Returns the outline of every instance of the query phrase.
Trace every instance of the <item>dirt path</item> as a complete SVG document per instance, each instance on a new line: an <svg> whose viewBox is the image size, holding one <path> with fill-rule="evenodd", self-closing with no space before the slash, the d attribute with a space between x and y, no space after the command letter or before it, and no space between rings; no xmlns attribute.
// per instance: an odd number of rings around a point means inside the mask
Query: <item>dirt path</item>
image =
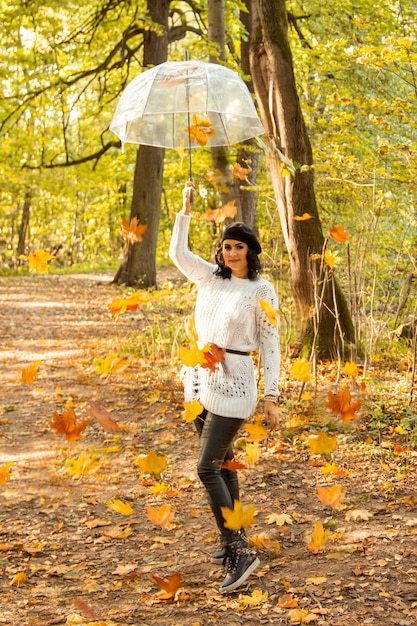
<svg viewBox="0 0 417 626"><path fill-rule="evenodd" d="M366 420L343 434L334 459L345 471L333 480L320 473L303 442L283 431L263 444L261 460L241 474L243 501L255 503L257 516L249 532L260 545L261 566L239 593L224 597L216 592L224 574L208 560L216 544L216 532L194 470L198 447L192 425L182 422L182 393L171 363L155 363L126 348L130 336L132 349L142 341L141 329L150 322L139 315L122 315L117 323L108 314L107 303L120 294L107 276L49 276L0 278L0 472L9 462L10 480L0 487L0 623L8 626L89 625L99 626L206 626L221 620L225 626L311 623L320 626L413 626L417 624L417 501L415 448L374 445ZM119 432L107 432L94 419L73 446L50 426L53 414L73 409L80 421L87 417L86 408L95 401L119 424ZM156 480L142 474L136 459L152 450L167 458L161 481L166 491L155 490ZM345 503L337 512L323 506L316 496L318 484L340 483L346 491ZM151 574L167 579L178 572L183 584L174 601L163 601ZM316 522L321 521L330 533L324 551L313 555L306 546ZM174 521L165 528L152 524L145 509L167 504L175 509ZM125 358L122 369L100 374L95 364L111 353ZM39 360L39 378L32 384L21 383L22 370ZM125 516L107 505L116 499L130 505L134 513ZM271 514L279 516L279 524L271 522Z"/></svg>

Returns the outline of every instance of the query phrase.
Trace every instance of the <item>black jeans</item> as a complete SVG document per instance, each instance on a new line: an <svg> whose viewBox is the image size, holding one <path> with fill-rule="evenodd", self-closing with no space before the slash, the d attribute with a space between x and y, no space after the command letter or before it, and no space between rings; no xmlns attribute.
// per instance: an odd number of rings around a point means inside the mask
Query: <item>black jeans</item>
<svg viewBox="0 0 417 626"><path fill-rule="evenodd" d="M221 507L234 508L234 501L239 499L239 486L237 472L220 467L224 462L234 458L232 443L235 437L245 420L237 418L222 417L204 410L194 422L200 438L201 448L197 469L199 477L206 489L211 507L224 543L229 543L235 541L237 537L236 531L225 528Z"/></svg>

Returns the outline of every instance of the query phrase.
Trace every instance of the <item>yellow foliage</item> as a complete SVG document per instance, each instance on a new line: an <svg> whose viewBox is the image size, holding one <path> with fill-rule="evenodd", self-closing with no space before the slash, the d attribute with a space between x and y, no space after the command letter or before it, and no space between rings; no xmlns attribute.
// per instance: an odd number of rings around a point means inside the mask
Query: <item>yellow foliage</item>
<svg viewBox="0 0 417 626"><path fill-rule="evenodd" d="M245 461L248 466L253 466L259 459L261 455L261 450L258 443L257 442L253 443L247 443L245 449Z"/></svg>
<svg viewBox="0 0 417 626"><path fill-rule="evenodd" d="M187 423L194 421L202 412L205 408L195 399L190 403L184 403L185 410L182 412L182 416Z"/></svg>
<svg viewBox="0 0 417 626"><path fill-rule="evenodd" d="M330 487L325 487L319 486L317 491L319 500L326 506L336 509L340 506L343 501L346 494L346 490L339 485L334 485Z"/></svg>
<svg viewBox="0 0 417 626"><path fill-rule="evenodd" d="M266 301L261 298L258 298L261 310L263 310L266 314L268 318L268 319L272 326L276 326L277 322L277 318L280 312L279 309L275 309L272 305L272 304Z"/></svg>
<svg viewBox="0 0 417 626"><path fill-rule="evenodd" d="M106 502L107 506L112 510L119 513L124 516L126 516L130 515L134 513L134 511L130 504L124 502L120 500L114 499L116 500L110 500Z"/></svg>
<svg viewBox="0 0 417 626"><path fill-rule="evenodd" d="M9 481L11 476L10 473L10 468L12 467L13 463L11 462L7 462L6 464L0 467L0 486L4 486Z"/></svg>
<svg viewBox="0 0 417 626"><path fill-rule="evenodd" d="M291 371L291 376L295 379L305 383L309 382L311 375L311 367L310 362L299 358L294 361Z"/></svg>
<svg viewBox="0 0 417 626"><path fill-rule="evenodd" d="M316 554L324 551L326 542L330 533L329 529L324 529L320 521L317 521L314 526L314 530L311 536L308 544L308 548L311 553Z"/></svg>
<svg viewBox="0 0 417 626"><path fill-rule="evenodd" d="M159 479L160 475L166 467L166 457L163 455L158 455L154 450L150 450L147 455L143 455L137 458L136 462L140 469L144 474L149 474L153 475Z"/></svg>
<svg viewBox="0 0 417 626"><path fill-rule="evenodd" d="M313 454L317 455L330 456L335 450L337 446L337 442L336 437L327 435L325 431L321 431L316 435L312 435L308 437L307 442Z"/></svg>
<svg viewBox="0 0 417 626"><path fill-rule="evenodd" d="M233 510L227 507L221 507L223 517L225 521L225 527L229 529L237 531L243 528L246 528L253 524L255 512L254 504L243 506L240 500L235 500Z"/></svg>
<svg viewBox="0 0 417 626"><path fill-rule="evenodd" d="M38 379L39 375L38 368L42 361L38 360L26 368L22 368L21 378L21 382L28 384L33 384L34 381Z"/></svg>

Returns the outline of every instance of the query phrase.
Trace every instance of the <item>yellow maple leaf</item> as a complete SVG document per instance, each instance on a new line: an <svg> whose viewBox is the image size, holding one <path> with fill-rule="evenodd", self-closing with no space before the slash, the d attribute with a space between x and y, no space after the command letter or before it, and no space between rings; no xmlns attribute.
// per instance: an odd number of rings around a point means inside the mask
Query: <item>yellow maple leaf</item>
<svg viewBox="0 0 417 626"><path fill-rule="evenodd" d="M326 431L321 431L316 435L312 435L308 437L307 442L313 454L326 456L330 456L335 450L337 446L337 438L333 436L327 435Z"/></svg>
<svg viewBox="0 0 417 626"><path fill-rule="evenodd" d="M338 252L333 252L327 249L326 250L324 256L324 260L325 264L331 268L335 267L340 263L340 259L337 253Z"/></svg>
<svg viewBox="0 0 417 626"><path fill-rule="evenodd" d="M254 522L255 510L254 504L243 506L240 500L235 500L233 510L227 507L221 507L223 517L225 521L225 527L229 529L237 531L243 528L247 528Z"/></svg>
<svg viewBox="0 0 417 626"><path fill-rule="evenodd" d="M356 363L352 362L346 362L343 368L342 373L348 376L350 376L354 378L358 376L359 375L359 371L357 366Z"/></svg>
<svg viewBox="0 0 417 626"><path fill-rule="evenodd" d="M33 384L34 381L38 379L39 375L38 368L42 361L38 360L26 368L23 368L21 374L21 381L25 384Z"/></svg>
<svg viewBox="0 0 417 626"><path fill-rule="evenodd" d="M294 220L299 221L306 221L311 219L314 217L310 214L305 212L303 215L299 216L298 215L294 216Z"/></svg>
<svg viewBox="0 0 417 626"><path fill-rule="evenodd" d="M183 365L190 367L194 367L197 365L202 363L204 359L204 351L199 349L197 345L193 345L191 348L187 348L180 346L179 351L180 358Z"/></svg>
<svg viewBox="0 0 417 626"><path fill-rule="evenodd" d="M97 373L103 376L107 376L115 373L121 370L127 366L127 362L125 358L119 357L117 353L110 353L104 358L99 357L94 359L93 364L95 369Z"/></svg>
<svg viewBox="0 0 417 626"><path fill-rule="evenodd" d="M292 523L293 525L293 519L290 514L281 513L283 514L271 513L266 519L267 524L273 524L275 523L276 525L281 527L287 524L291 525Z"/></svg>
<svg viewBox="0 0 417 626"><path fill-rule="evenodd" d="M13 586L19 587L21 584L25 584L29 582L28 576L23 572L19 572L12 577L10 583Z"/></svg>
<svg viewBox="0 0 417 626"><path fill-rule="evenodd" d="M334 485L330 487L325 487L319 486L317 490L318 498L325 506L329 506L333 509L339 508L344 499L346 494L346 490L339 485Z"/></svg>
<svg viewBox="0 0 417 626"><path fill-rule="evenodd" d="M268 432L261 423L257 422L254 424L249 424L249 423L245 425L245 430L250 434L246 441L256 442L261 441L268 437Z"/></svg>
<svg viewBox="0 0 417 626"><path fill-rule="evenodd" d="M133 515L134 511L130 504L117 499L113 500L108 500L106 503L108 507L109 508L114 511L119 513L124 516Z"/></svg>
<svg viewBox="0 0 417 626"><path fill-rule="evenodd" d="M146 454L148 455L143 455L137 458L136 462L139 467L144 474L148 474L153 475L159 480L161 474L166 467L166 457L163 455L158 455L155 451L151 450Z"/></svg>
<svg viewBox="0 0 417 626"><path fill-rule="evenodd" d="M208 180L219 193L229 193L229 188L227 184L227 179L225 175L218 169L213 170L208 170L206 176L206 180Z"/></svg>
<svg viewBox="0 0 417 626"><path fill-rule="evenodd" d="M216 133L212 125L211 121L207 118L201 118L194 114L192 117L192 125L183 130L189 136L191 145L195 141L202 147L206 146L209 137L216 137Z"/></svg>
<svg viewBox="0 0 417 626"><path fill-rule="evenodd" d="M89 474L99 466L99 460L87 453L81 453L78 458L74 459L68 459L66 462L66 466L68 474L75 477L82 476Z"/></svg>
<svg viewBox="0 0 417 626"><path fill-rule="evenodd" d="M308 545L308 549L311 553L316 554L324 551L326 542L330 533L329 529L324 530L322 523L319 521L314 524L314 530L310 538Z"/></svg>
<svg viewBox="0 0 417 626"><path fill-rule="evenodd" d="M184 403L185 410L182 412L182 416L187 423L194 421L202 412L205 408L195 399L190 403Z"/></svg>
<svg viewBox="0 0 417 626"><path fill-rule="evenodd" d="M239 594L238 599L241 610L245 610L250 607L250 608L254 608L258 607L266 602L267 602L269 595L267 591L263 592L257 589L250 595Z"/></svg>
<svg viewBox="0 0 417 626"><path fill-rule="evenodd" d="M158 525L163 528L167 528L173 520L175 515L175 509L168 504L166 504L159 507L147 506L146 510L148 518L154 525Z"/></svg>
<svg viewBox="0 0 417 626"><path fill-rule="evenodd" d="M9 481L11 477L10 470L13 464L12 462L7 462L7 463L1 466L0 469L0 486L4 486Z"/></svg>
<svg viewBox="0 0 417 626"><path fill-rule="evenodd" d="M310 381L311 375L311 367L310 362L299 358L293 363L291 371L291 376L295 379L305 383Z"/></svg>
<svg viewBox="0 0 417 626"><path fill-rule="evenodd" d="M198 337L195 325L195 317L194 312L184 318L184 326L186 334L189 340L194 344L197 342Z"/></svg>
<svg viewBox="0 0 417 626"><path fill-rule="evenodd" d="M245 461L248 466L253 466L259 459L261 455L261 450L257 441L253 443L247 443L245 447Z"/></svg>
<svg viewBox="0 0 417 626"><path fill-rule="evenodd" d="M296 608L288 610L288 616L291 623L296 624L300 623L305 624L317 621L318 617L316 613L310 612L308 610Z"/></svg>
<svg viewBox="0 0 417 626"><path fill-rule="evenodd" d="M27 258L29 265L29 269L43 273L47 273L49 268L48 264L54 257L54 256L42 249L41 249L29 255Z"/></svg>
<svg viewBox="0 0 417 626"><path fill-rule="evenodd" d="M266 301L261 298L258 298L261 310L263 310L266 314L268 318L268 319L272 326L276 326L277 322L277 318L280 313L279 309L275 309L272 305L272 304Z"/></svg>
<svg viewBox="0 0 417 626"><path fill-rule="evenodd" d="M261 550L266 550L270 548L271 546L271 539L266 534L262 533L263 534L255 535L251 535L249 538L249 543L250 547L254 547Z"/></svg>

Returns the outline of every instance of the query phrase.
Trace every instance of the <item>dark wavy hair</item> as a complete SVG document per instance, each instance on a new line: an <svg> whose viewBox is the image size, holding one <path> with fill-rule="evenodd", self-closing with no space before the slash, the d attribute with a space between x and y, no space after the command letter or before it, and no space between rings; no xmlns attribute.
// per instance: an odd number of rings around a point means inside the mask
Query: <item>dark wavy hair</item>
<svg viewBox="0 0 417 626"><path fill-rule="evenodd" d="M247 257L248 269L248 279L252 280L256 280L260 274L261 270L261 264L259 258L257 254L252 248L248 247ZM215 260L218 266L213 273L225 279L227 278L230 279L232 274L231 268L225 266L222 251L222 247L219 247L215 254Z"/></svg>

